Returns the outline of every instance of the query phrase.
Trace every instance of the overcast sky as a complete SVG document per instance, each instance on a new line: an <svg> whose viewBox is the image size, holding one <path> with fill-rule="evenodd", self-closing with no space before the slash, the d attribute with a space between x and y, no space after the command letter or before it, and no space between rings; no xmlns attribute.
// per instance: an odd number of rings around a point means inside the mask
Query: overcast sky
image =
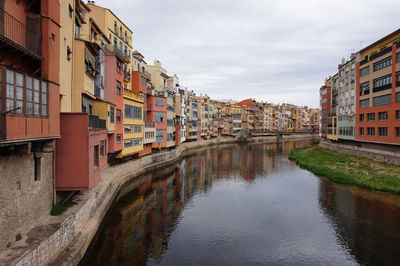
<svg viewBox="0 0 400 266"><path fill-rule="evenodd" d="M97 4L109 8L134 31L134 48L140 51L146 58L147 63L152 64L154 59L159 59L170 75L177 74L182 85L194 90L198 93L206 93L214 99L231 99L238 100L249 98L276 103L288 103L318 107L319 101L318 90L326 76L334 74L341 59L397 29L399 25L400 0L248 0L244 1L232 0L96 0Z"/></svg>

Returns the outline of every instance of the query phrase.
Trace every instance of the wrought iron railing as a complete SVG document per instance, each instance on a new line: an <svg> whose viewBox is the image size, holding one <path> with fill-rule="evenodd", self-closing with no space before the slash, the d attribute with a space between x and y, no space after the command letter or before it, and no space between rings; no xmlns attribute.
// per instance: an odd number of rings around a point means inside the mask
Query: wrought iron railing
<svg viewBox="0 0 400 266"><path fill-rule="evenodd" d="M33 16L26 16L29 23L28 26L18 20L8 13L2 9L0 9L0 35L6 38L16 44L41 57L41 38L40 30L41 24L41 18ZM36 31L32 28L38 27L38 31Z"/></svg>

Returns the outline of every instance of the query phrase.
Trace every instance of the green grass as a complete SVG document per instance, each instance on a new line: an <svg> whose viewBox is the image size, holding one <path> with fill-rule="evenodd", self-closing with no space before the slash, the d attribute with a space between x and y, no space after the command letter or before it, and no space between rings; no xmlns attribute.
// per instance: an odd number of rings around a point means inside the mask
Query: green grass
<svg viewBox="0 0 400 266"><path fill-rule="evenodd" d="M53 216L58 216L65 212L68 208L74 205L74 203L67 203L63 205L60 203L55 203L57 204L53 204L52 209L50 213Z"/></svg>
<svg viewBox="0 0 400 266"><path fill-rule="evenodd" d="M15 241L18 241L22 239L22 236L19 232L15 237Z"/></svg>
<svg viewBox="0 0 400 266"><path fill-rule="evenodd" d="M375 190L400 194L400 166L372 160L367 158L350 155L315 146L313 147L305 147L292 150L289 159L296 161L299 166L308 170L319 176L323 176L336 183L355 185L366 188Z"/></svg>

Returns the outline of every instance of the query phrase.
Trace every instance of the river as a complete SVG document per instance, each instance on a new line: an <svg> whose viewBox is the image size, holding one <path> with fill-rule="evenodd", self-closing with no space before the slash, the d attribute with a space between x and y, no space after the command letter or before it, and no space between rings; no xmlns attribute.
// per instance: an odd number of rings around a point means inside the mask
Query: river
<svg viewBox="0 0 400 266"><path fill-rule="evenodd" d="M142 176L126 185L106 216L81 265L171 265L175 266L206 265L368 265L400 265L400 197L391 194L374 192L359 188L334 184L303 169L287 159L290 149L313 144L311 140L303 141L290 141L283 144L242 144L211 147L194 152L169 168Z"/></svg>

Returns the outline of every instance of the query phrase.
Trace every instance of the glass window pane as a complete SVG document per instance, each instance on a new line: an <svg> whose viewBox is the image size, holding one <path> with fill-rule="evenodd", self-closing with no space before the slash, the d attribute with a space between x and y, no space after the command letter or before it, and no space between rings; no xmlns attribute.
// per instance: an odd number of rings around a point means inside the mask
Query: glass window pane
<svg viewBox="0 0 400 266"><path fill-rule="evenodd" d="M7 99L7 101L6 106L7 104L6 110L9 111L13 110L14 108L14 100L12 99Z"/></svg>
<svg viewBox="0 0 400 266"><path fill-rule="evenodd" d="M32 91L28 89L27 91L26 89L26 101L32 102Z"/></svg>
<svg viewBox="0 0 400 266"><path fill-rule="evenodd" d="M16 111L16 113L23 113L23 101L17 100L16 103L16 108L18 108Z"/></svg>
<svg viewBox="0 0 400 266"><path fill-rule="evenodd" d="M33 113L33 104L28 102L27 104L26 102L26 114L28 115L32 115Z"/></svg>
<svg viewBox="0 0 400 266"><path fill-rule="evenodd" d="M42 105L42 111L41 109L42 113L42 116L47 116L47 105Z"/></svg>
<svg viewBox="0 0 400 266"><path fill-rule="evenodd" d="M42 82L42 93L47 93L47 82L43 81Z"/></svg>
<svg viewBox="0 0 400 266"><path fill-rule="evenodd" d="M44 104L47 104L47 94L42 94L42 102L40 103Z"/></svg>
<svg viewBox="0 0 400 266"><path fill-rule="evenodd" d="M23 86L23 76L24 78L23 74L17 72L16 75L16 82L17 86Z"/></svg>
<svg viewBox="0 0 400 266"><path fill-rule="evenodd" d="M34 104L34 115L37 115L38 117L39 113L39 104Z"/></svg>
<svg viewBox="0 0 400 266"><path fill-rule="evenodd" d="M40 92L34 91L34 101L35 103L39 103L40 102L39 93Z"/></svg>
<svg viewBox="0 0 400 266"><path fill-rule="evenodd" d="M7 84L7 97L12 98L14 98L14 85Z"/></svg>
<svg viewBox="0 0 400 266"><path fill-rule="evenodd" d="M40 85L40 81L38 79L34 79L34 90L39 91L40 90L40 86L38 85Z"/></svg>
<svg viewBox="0 0 400 266"><path fill-rule="evenodd" d="M7 69L7 81L8 83L12 83L13 85L14 81L14 71L10 70Z"/></svg>
<svg viewBox="0 0 400 266"><path fill-rule="evenodd" d="M26 78L26 88L32 89L32 78L28 76Z"/></svg>
<svg viewBox="0 0 400 266"><path fill-rule="evenodd" d="M21 100L23 99L23 87L16 87L16 99Z"/></svg>

